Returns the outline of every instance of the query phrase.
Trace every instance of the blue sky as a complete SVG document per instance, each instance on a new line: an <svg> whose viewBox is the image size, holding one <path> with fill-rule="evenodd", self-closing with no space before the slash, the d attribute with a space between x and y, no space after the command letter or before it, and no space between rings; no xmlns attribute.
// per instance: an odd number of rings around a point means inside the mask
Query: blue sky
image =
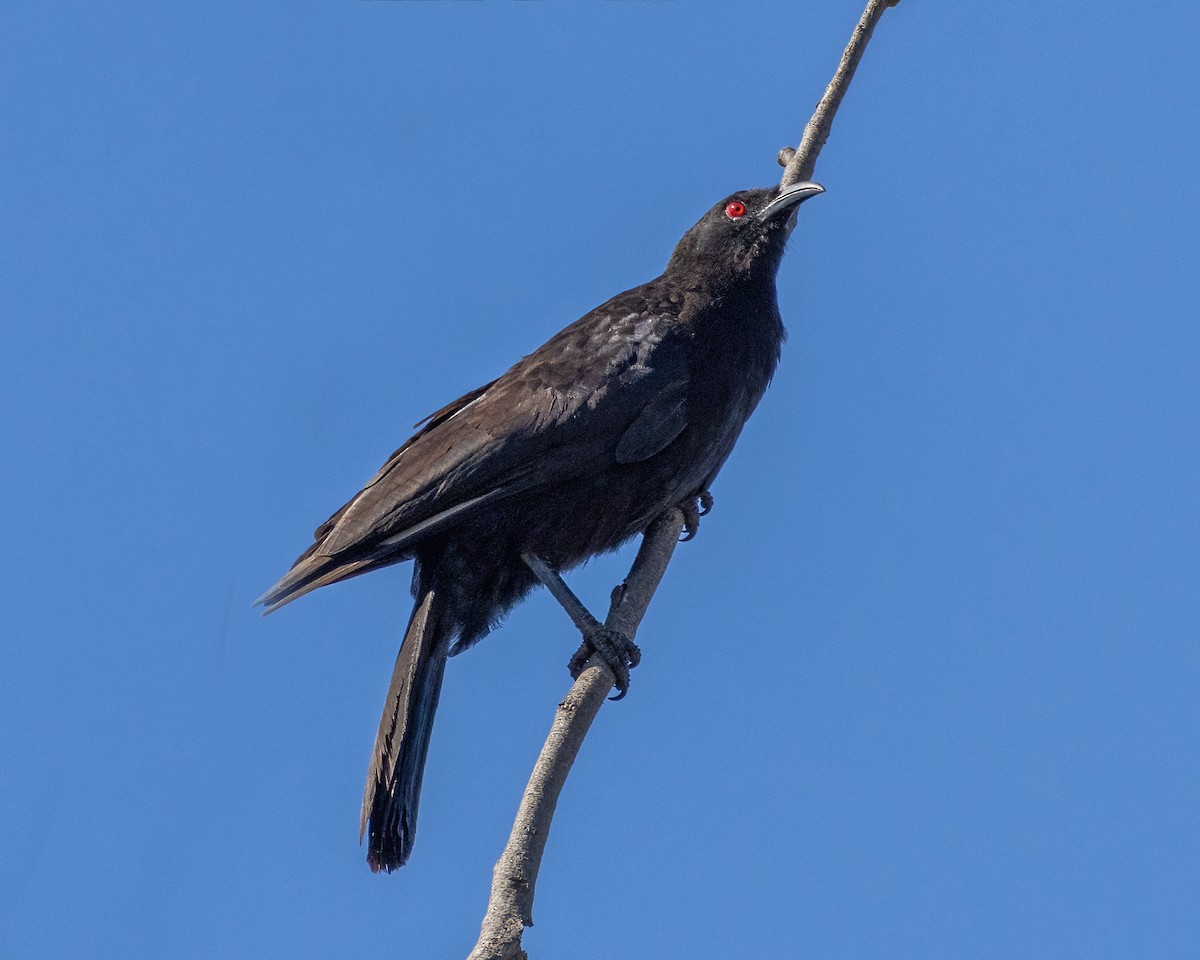
<svg viewBox="0 0 1200 960"><path fill-rule="evenodd" d="M0 583L0 954L7 958L456 957L473 944L495 862L578 640L544 593L447 671L412 864L389 878L369 874L356 838L360 783L408 606L406 567L324 590L264 621L248 606L426 413L488 379L606 297L659 273L677 237L721 195L777 180L776 149L796 140L860 11L857 2L675 3L6 3L0 14L0 448L0 500L9 552ZM1200 651L1200 326L1197 317L1200 32L1191 7L1177 1L1081 8L1026 0L983 5L909 0L885 16L816 171L829 193L805 206L778 282L790 339L776 380L715 487L716 509L674 562L639 635L645 654L626 701L604 707L559 806L526 943L535 958L794 956L813 960L1194 957L1200 949ZM593 563L571 581L597 609L628 564L628 553Z"/></svg>

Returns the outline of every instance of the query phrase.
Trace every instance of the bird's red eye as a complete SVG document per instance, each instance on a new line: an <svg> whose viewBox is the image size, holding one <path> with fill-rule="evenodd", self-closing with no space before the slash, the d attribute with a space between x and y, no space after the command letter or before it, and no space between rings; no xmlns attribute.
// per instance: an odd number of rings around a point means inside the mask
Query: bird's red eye
<svg viewBox="0 0 1200 960"><path fill-rule="evenodd" d="M726 206L725 211L728 217L732 219L736 219L742 217L746 212L746 208L745 204L739 201L731 201Z"/></svg>

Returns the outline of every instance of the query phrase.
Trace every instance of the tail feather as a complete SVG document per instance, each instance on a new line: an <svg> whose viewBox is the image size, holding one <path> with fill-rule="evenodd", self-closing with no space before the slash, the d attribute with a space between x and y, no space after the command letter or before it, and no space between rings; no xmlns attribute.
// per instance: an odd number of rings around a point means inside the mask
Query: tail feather
<svg viewBox="0 0 1200 960"><path fill-rule="evenodd" d="M368 837L367 859L373 871L391 871L406 863L414 842L420 790L434 716L439 699L451 633L439 612L435 590L427 589L419 596L398 655L377 736L365 789L360 826L360 839Z"/></svg>

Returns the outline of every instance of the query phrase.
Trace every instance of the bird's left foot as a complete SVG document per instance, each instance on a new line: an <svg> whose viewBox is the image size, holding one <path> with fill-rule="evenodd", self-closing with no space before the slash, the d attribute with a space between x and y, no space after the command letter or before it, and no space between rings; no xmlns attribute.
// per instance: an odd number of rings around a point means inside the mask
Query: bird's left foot
<svg viewBox="0 0 1200 960"><path fill-rule="evenodd" d="M711 512L714 502L712 495L706 489L694 497L689 498L677 505L684 515L684 535L680 542L686 542L694 539L699 530L700 518Z"/></svg>
<svg viewBox="0 0 1200 960"><path fill-rule="evenodd" d="M630 681L630 669L637 666L641 658L640 649L629 637L600 623L587 633L583 642L568 663L568 668L573 679L577 679L592 656L598 656L612 672L618 695L609 699L620 700L628 693Z"/></svg>

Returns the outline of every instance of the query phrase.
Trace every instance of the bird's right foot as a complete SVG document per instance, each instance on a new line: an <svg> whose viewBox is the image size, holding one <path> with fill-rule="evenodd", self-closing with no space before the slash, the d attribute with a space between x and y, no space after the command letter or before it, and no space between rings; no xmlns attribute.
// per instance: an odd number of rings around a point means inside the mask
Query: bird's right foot
<svg viewBox="0 0 1200 960"><path fill-rule="evenodd" d="M695 538L699 530L700 518L710 513L714 503L712 496L706 489L694 497L689 498L677 505L684 515L684 535L680 542L687 542Z"/></svg>
<svg viewBox="0 0 1200 960"><path fill-rule="evenodd" d="M641 658L640 649L630 638L619 632L601 624L589 631L580 647L569 661L568 668L573 679L577 679L592 656L598 656L611 671L618 694L610 699L620 701L628 692L630 680L630 669L637 666Z"/></svg>

